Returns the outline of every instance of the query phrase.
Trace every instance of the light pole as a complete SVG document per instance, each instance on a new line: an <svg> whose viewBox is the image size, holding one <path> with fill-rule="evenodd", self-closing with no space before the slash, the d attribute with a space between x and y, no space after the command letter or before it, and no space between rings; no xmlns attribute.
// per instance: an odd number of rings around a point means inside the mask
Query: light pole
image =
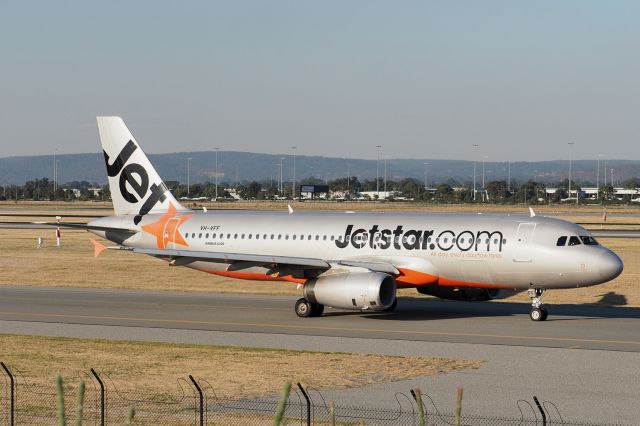
<svg viewBox="0 0 640 426"><path fill-rule="evenodd" d="M482 161L482 200L485 201L485 161L488 156L484 155Z"/></svg>
<svg viewBox="0 0 640 426"><path fill-rule="evenodd" d="M215 149L214 147L215 153L215 199L217 202L218 198L218 153L219 149L217 146Z"/></svg>
<svg viewBox="0 0 640 426"><path fill-rule="evenodd" d="M57 148L54 149L53 158L53 200L55 201L57 185L57 162L56 158L57 152Z"/></svg>
<svg viewBox="0 0 640 426"><path fill-rule="evenodd" d="M385 200L387 200L387 162L388 156L385 156L384 163L384 188Z"/></svg>
<svg viewBox="0 0 640 426"><path fill-rule="evenodd" d="M56 174L56 180L58 179L59 171L59 164L60 160L56 160L55 168ZM56 181L55 189L56 187L56 191L57 191L58 185ZM17 191L16 192L17 194Z"/></svg>
<svg viewBox="0 0 640 426"><path fill-rule="evenodd" d="M596 199L599 199L599 185L600 167L600 160L601 154L599 154L597 160L597 170L596 189Z"/></svg>
<svg viewBox="0 0 640 426"><path fill-rule="evenodd" d="M378 198L379 200L379 169L380 155L380 151L382 147L381 145L376 145L377 151L378 151L377 154L376 173L376 190Z"/></svg>
<svg viewBox="0 0 640 426"><path fill-rule="evenodd" d="M280 194L282 197L283 193L283 163L284 157L280 157Z"/></svg>
<svg viewBox="0 0 640 426"><path fill-rule="evenodd" d="M571 182L572 162L572 148L574 144L574 142L568 142L569 148L569 171L568 190L568 197L570 200L571 196ZM577 198L577 194L576 192L576 196Z"/></svg>
<svg viewBox="0 0 640 426"><path fill-rule="evenodd" d="M611 182L610 184L613 188L614 186L614 170L613 168L610 170L611 174Z"/></svg>
<svg viewBox="0 0 640 426"><path fill-rule="evenodd" d="M293 152L293 184L292 199L295 199L297 194L296 189L296 154L297 146L292 146L291 148Z"/></svg>
<svg viewBox="0 0 640 426"><path fill-rule="evenodd" d="M477 149L474 150L474 163L473 182L473 200L476 201L476 171L477 163L476 165L477 159L477 155L476 151L479 146L478 144L473 144L473 147Z"/></svg>
<svg viewBox="0 0 640 426"><path fill-rule="evenodd" d="M427 190L428 186L428 162L424 162L424 183L425 191Z"/></svg>
<svg viewBox="0 0 640 426"><path fill-rule="evenodd" d="M510 187L511 174L510 170L511 162L512 161L508 160L508 192L511 192Z"/></svg>
<svg viewBox="0 0 640 426"><path fill-rule="evenodd" d="M348 162L347 163L347 194L350 194L350 188L351 190L350 181L350 166Z"/></svg>
<svg viewBox="0 0 640 426"><path fill-rule="evenodd" d="M190 194L190 160L191 162L192 158L187 158L187 173L188 177L187 182L187 195L189 198Z"/></svg>

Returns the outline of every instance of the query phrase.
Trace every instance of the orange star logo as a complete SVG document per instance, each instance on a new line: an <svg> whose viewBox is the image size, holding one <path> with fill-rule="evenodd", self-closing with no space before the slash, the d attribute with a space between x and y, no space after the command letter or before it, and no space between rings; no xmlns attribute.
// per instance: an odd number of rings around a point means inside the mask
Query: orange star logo
<svg viewBox="0 0 640 426"><path fill-rule="evenodd" d="M177 210L173 204L169 203L169 208L167 213L163 214L158 221L142 226L143 231L156 236L157 246L160 249L165 249L170 242L184 246L188 246L188 244L183 238L178 229L180 225L190 218L191 214L182 215L176 217Z"/></svg>

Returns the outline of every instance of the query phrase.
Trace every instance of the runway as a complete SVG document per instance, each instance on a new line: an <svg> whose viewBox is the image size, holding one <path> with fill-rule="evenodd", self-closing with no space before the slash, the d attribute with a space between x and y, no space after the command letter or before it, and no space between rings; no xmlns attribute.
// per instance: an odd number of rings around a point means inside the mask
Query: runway
<svg viewBox="0 0 640 426"><path fill-rule="evenodd" d="M548 306L550 317L548 321L541 323L532 322L528 317L529 305L498 302L456 302L411 298L401 299L397 311L393 313L355 312L330 309L320 318L298 318L293 311L294 297L163 292L13 286L0 288L0 320L27 322L116 326L157 329L169 329L365 338L396 340L571 348L640 352L640 309L581 306Z"/></svg>
<svg viewBox="0 0 640 426"><path fill-rule="evenodd" d="M533 395L556 404L565 420L635 424L640 413L637 397L640 390L637 374L640 363L640 308L550 306L550 319L543 324L528 320L528 305L499 302L481 303L451 302L427 299L401 299L397 313L381 314L328 310L324 317L301 319L292 311L295 298L289 297L40 287L30 286L1 286L0 291L0 333L9 333L107 339L226 345L320 351L367 353L484 360L482 368L395 381L353 389L327 389L322 392L330 401L394 409L394 394L419 386L443 412L453 412L453 396L457 385L465 388L464 412L477 415L519 417L516 402L520 399L531 401Z"/></svg>

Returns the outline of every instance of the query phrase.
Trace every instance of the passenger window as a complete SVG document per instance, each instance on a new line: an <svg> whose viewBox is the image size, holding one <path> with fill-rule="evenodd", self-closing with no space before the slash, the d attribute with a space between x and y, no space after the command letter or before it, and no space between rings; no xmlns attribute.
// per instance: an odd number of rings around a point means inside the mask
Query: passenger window
<svg viewBox="0 0 640 426"><path fill-rule="evenodd" d="M334 237L335 239L334 235L331 235L331 236L330 240L333 241L334 241Z"/></svg>
<svg viewBox="0 0 640 426"><path fill-rule="evenodd" d="M598 243L593 237L587 236L582 236L580 237L584 245L598 245Z"/></svg>
<svg viewBox="0 0 640 426"><path fill-rule="evenodd" d="M199 233L198 238L202 238L202 233Z"/></svg>
<svg viewBox="0 0 640 426"><path fill-rule="evenodd" d="M212 234L212 239L215 239L217 234L213 233L215 234Z"/></svg>
<svg viewBox="0 0 640 426"><path fill-rule="evenodd" d="M264 234L263 237L263 239L267 239L267 234ZM272 238L273 240L273 236L272 234Z"/></svg>
<svg viewBox="0 0 640 426"><path fill-rule="evenodd" d="M278 234L278 240L281 240L281 234Z"/></svg>
<svg viewBox="0 0 640 426"><path fill-rule="evenodd" d="M248 238L251 239L252 239L252 234L248 234Z"/></svg>
<svg viewBox="0 0 640 426"><path fill-rule="evenodd" d="M316 238L315 238L317 242L319 239L319 235L316 235Z"/></svg>
<svg viewBox="0 0 640 426"><path fill-rule="evenodd" d="M327 240L327 236L325 235L323 235L323 241L326 241Z"/></svg>
<svg viewBox="0 0 640 426"><path fill-rule="evenodd" d="M580 239L576 236L570 236L569 240L569 244L567 245L571 246L580 245L581 243Z"/></svg>
<svg viewBox="0 0 640 426"><path fill-rule="evenodd" d="M238 233L234 234L234 239L237 239L238 238L238 234L236 234Z"/></svg>
<svg viewBox="0 0 640 426"><path fill-rule="evenodd" d="M503 239L502 242L503 245L506 244L506 239Z"/></svg>
<svg viewBox="0 0 640 426"><path fill-rule="evenodd" d="M562 236L558 238L556 246L565 246L567 240L567 236Z"/></svg>
<svg viewBox="0 0 640 426"><path fill-rule="evenodd" d="M228 233L226 238L229 239L231 238L231 234L229 233Z"/></svg>
<svg viewBox="0 0 640 426"><path fill-rule="evenodd" d="M256 239L260 239L260 234L256 234Z"/></svg>
<svg viewBox="0 0 640 426"><path fill-rule="evenodd" d="M288 240L289 239L289 235L287 233L285 236L285 240Z"/></svg>
<svg viewBox="0 0 640 426"><path fill-rule="evenodd" d="M296 240L297 236L295 233L292 238L294 240Z"/></svg>

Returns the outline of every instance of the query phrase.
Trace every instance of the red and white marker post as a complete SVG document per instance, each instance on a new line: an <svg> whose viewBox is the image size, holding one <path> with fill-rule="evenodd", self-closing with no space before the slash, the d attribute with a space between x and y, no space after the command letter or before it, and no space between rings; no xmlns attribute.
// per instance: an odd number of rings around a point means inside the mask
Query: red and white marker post
<svg viewBox="0 0 640 426"><path fill-rule="evenodd" d="M60 228L60 224L61 216L56 216L57 223L56 232L56 247L60 247L61 237Z"/></svg>

